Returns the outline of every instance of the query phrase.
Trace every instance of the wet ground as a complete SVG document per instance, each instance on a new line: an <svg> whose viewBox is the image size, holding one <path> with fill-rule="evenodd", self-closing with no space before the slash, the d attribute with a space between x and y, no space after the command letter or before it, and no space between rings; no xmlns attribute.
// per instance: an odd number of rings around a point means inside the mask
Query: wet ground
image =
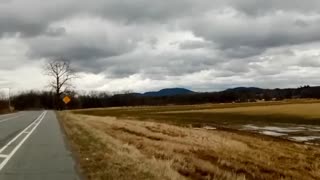
<svg viewBox="0 0 320 180"><path fill-rule="evenodd" d="M269 136L281 138L290 140L292 141L305 143L307 144L320 145L320 126L308 125L297 125L293 124L283 125L285 124L263 126L259 125L249 124L239 126L230 128L254 133L257 133ZM205 126L201 127L197 127L193 129L197 129L216 130L217 128L213 126Z"/></svg>
<svg viewBox="0 0 320 180"><path fill-rule="evenodd" d="M271 136L284 138L287 139L298 142L302 142L316 144L320 144L320 126L308 125L296 125L292 124L284 125L283 124L270 126L259 126L251 124L246 124L248 125L244 125L239 129L241 130L259 133L262 134Z"/></svg>

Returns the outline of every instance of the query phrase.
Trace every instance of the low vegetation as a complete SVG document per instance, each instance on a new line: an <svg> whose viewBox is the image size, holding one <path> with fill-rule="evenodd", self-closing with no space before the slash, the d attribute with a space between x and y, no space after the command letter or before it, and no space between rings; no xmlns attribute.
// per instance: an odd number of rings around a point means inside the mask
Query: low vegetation
<svg viewBox="0 0 320 180"><path fill-rule="evenodd" d="M163 122L181 126L189 126L191 125L197 127L206 125L232 128L232 127L240 125L253 123L256 124L270 125L275 123L292 124L301 124L320 125L320 114L316 109L320 109L320 105L319 101L306 101L300 100L298 101L287 101L258 103L246 103L224 104L188 105L190 106L159 106L155 107L145 106L139 107L117 108L82 110L74 111L74 113L98 116L111 116L121 118L131 118L148 121Z"/></svg>
<svg viewBox="0 0 320 180"><path fill-rule="evenodd" d="M239 123L247 118L246 123L259 120L264 123L271 121L302 123L319 123L318 114L315 110L320 104L303 104L289 105L293 103L276 104L248 104L203 105L199 106L175 106L97 109L59 112L59 116L72 145L73 149L78 156L84 174L90 179L320 179L320 150L318 146L313 146L261 135L220 128L214 130L194 128L195 125L204 126L210 124L221 125Z"/></svg>
<svg viewBox="0 0 320 180"><path fill-rule="evenodd" d="M183 93L181 94L177 93L177 88L169 89L164 89L159 92L165 91L167 93L161 93L147 92L144 94L125 92L114 94L109 94L105 92L86 92L68 91L59 95L60 100L62 99L64 95L68 95L73 100L66 106L60 104L62 101L57 102L57 92L43 91L36 91L22 92L12 97L12 103L17 110L44 108L49 109L80 109L114 107L137 106L144 106L177 105L183 105L213 103L222 103L267 102L281 101L289 99L291 101L303 101L307 98L312 99L320 99L320 87L303 86L303 87L287 89L271 89L249 88L236 88L218 92L196 93ZM189 92L185 88L184 92ZM53 86L57 86L55 82ZM54 89L59 91L57 88L53 88ZM62 61L62 66L64 66Z"/></svg>
<svg viewBox="0 0 320 180"><path fill-rule="evenodd" d="M8 102L4 100L0 100L0 114L3 114L11 112L10 111L8 107Z"/></svg>

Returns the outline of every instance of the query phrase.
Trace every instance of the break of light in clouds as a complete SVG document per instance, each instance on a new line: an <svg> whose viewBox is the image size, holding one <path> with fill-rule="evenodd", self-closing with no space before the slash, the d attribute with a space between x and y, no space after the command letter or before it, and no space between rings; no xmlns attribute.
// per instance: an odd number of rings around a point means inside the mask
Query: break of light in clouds
<svg viewBox="0 0 320 180"><path fill-rule="evenodd" d="M42 72L43 64L52 57L64 57L69 59L81 78L75 81L76 89L84 90L119 91L128 90L141 92L169 87L185 87L197 91L213 91L238 86L257 86L266 88L285 87L294 87L305 84L314 85L319 84L320 69L320 2L316 0L303 1L299 0L242 0L174 0L166 1L144 0L59 0L53 1L31 0L0 0L0 88L27 89L46 88L46 79Z"/></svg>

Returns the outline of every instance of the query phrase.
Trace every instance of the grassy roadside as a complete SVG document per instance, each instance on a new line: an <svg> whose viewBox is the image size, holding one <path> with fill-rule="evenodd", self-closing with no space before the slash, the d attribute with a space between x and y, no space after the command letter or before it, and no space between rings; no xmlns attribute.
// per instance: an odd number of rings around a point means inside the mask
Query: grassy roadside
<svg viewBox="0 0 320 180"><path fill-rule="evenodd" d="M88 179L211 179L320 179L320 150L316 147L277 140L272 138L265 138L217 130L215 131L199 130L150 121L126 120L127 115L116 118L92 116L64 112L60 112L59 115L74 150L79 154L81 167ZM122 114L141 112L133 109L123 109ZM154 111L147 108L141 111Z"/></svg>
<svg viewBox="0 0 320 180"><path fill-rule="evenodd" d="M78 155L81 167L85 176L89 179L101 180L110 179L155 179L180 179L182 178L177 172L170 170L170 165L164 162L158 162L154 159L148 159L135 148L126 143L125 144L100 130L92 128L92 127L80 118L69 113L63 112L59 112L58 117L62 120L62 124L65 130L73 149Z"/></svg>

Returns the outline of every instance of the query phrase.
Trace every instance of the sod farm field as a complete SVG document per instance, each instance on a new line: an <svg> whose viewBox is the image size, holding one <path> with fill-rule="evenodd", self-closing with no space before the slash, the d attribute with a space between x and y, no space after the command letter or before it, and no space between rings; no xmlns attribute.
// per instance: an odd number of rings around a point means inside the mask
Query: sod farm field
<svg viewBox="0 0 320 180"><path fill-rule="evenodd" d="M80 162L83 173L88 179L320 179L320 121L320 101L288 101L264 103L226 104L215 104L180 106L139 107L95 109L59 112L58 115L69 138L73 149Z"/></svg>

